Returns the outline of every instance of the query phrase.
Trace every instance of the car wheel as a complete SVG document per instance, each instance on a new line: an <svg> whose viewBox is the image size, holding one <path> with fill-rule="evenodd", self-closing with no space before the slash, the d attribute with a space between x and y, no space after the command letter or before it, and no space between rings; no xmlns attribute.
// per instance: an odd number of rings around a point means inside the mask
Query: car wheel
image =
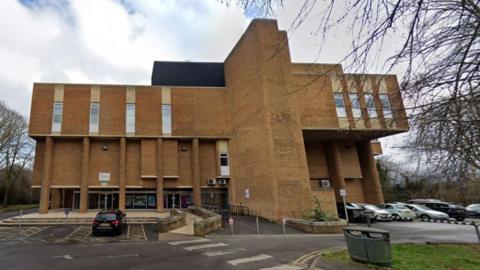
<svg viewBox="0 0 480 270"><path fill-rule="evenodd" d="M462 221L466 219L463 217L458 217L454 219L458 220L456 221Z"/></svg>
<svg viewBox="0 0 480 270"><path fill-rule="evenodd" d="M424 214L423 214L419 217L422 219L430 219L430 217L428 215Z"/></svg>
<svg viewBox="0 0 480 270"><path fill-rule="evenodd" d="M392 214L392 219L395 220L399 220L400 218L401 217L397 214Z"/></svg>

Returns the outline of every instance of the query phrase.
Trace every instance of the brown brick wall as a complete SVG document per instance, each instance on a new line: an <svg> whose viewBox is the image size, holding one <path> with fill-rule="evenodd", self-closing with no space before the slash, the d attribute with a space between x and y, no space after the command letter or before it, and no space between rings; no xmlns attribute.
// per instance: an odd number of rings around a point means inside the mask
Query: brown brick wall
<svg viewBox="0 0 480 270"><path fill-rule="evenodd" d="M191 186L192 184L192 146L191 141L179 141L177 150L178 152L178 175L179 177L177 181L177 185L182 186ZM182 151L180 147L184 146L188 149L186 151Z"/></svg>
<svg viewBox="0 0 480 270"><path fill-rule="evenodd" d="M156 176L156 139L143 139L145 140L141 140L141 175L144 176Z"/></svg>
<svg viewBox="0 0 480 270"><path fill-rule="evenodd" d="M125 134L125 121L126 99L126 87L101 87L100 94L100 122L99 133L106 135L121 135Z"/></svg>
<svg viewBox="0 0 480 270"><path fill-rule="evenodd" d="M45 142L37 139L35 147L35 151L34 166L32 176L32 185L35 186L41 185L43 172L43 164L44 152Z"/></svg>
<svg viewBox="0 0 480 270"><path fill-rule="evenodd" d="M89 131L89 121L90 99L90 91L91 87L87 86L70 86L66 85L64 88L64 103L62 119L62 126L61 130L62 134L82 134L86 135Z"/></svg>
<svg viewBox="0 0 480 270"><path fill-rule="evenodd" d="M178 170L178 144L177 140L163 140L162 144L163 148L163 172L164 176L177 176L179 175Z"/></svg>
<svg viewBox="0 0 480 270"><path fill-rule="evenodd" d="M80 186L81 176L82 147L82 144L75 140L67 140L63 141L59 140L55 140L54 146L53 173L53 178L50 185L73 185Z"/></svg>
<svg viewBox="0 0 480 270"><path fill-rule="evenodd" d="M100 141L93 141L91 142L88 185L91 186L100 186L98 174L101 172L110 173L110 181L109 185L118 186L119 184L119 154L120 150L119 145L119 141L107 140ZM108 147L107 151L102 150L104 145Z"/></svg>
<svg viewBox="0 0 480 270"><path fill-rule="evenodd" d="M162 133L162 107L161 88L141 87L136 87L136 135L158 135Z"/></svg>
<svg viewBox="0 0 480 270"><path fill-rule="evenodd" d="M362 174L358 157L357 149L355 143L351 142L339 142L339 146L340 152L342 159L343 170L343 174L345 178L362 178Z"/></svg>
<svg viewBox="0 0 480 270"><path fill-rule="evenodd" d="M364 194L362 184L362 179L356 179L346 179L345 184L346 182L347 195L346 200L349 202L354 202L361 203L365 202Z"/></svg>
<svg viewBox="0 0 480 270"><path fill-rule="evenodd" d="M306 143L305 147L307 158L310 178L329 178L329 175L325 151L323 143L319 142L317 143Z"/></svg>
<svg viewBox="0 0 480 270"><path fill-rule="evenodd" d="M215 148L216 146L215 141L200 141L199 153L200 159L200 181L202 186L207 185L210 178L215 179L217 175L216 172L216 153Z"/></svg>
<svg viewBox="0 0 480 270"><path fill-rule="evenodd" d="M53 112L54 86L47 84L34 84L34 89L32 93L32 99L30 119L29 130L30 134L51 134Z"/></svg>
<svg viewBox="0 0 480 270"><path fill-rule="evenodd" d="M126 146L126 186L140 186L142 183L140 178L141 176L141 153L140 155L141 150L140 141L136 140L128 140Z"/></svg>

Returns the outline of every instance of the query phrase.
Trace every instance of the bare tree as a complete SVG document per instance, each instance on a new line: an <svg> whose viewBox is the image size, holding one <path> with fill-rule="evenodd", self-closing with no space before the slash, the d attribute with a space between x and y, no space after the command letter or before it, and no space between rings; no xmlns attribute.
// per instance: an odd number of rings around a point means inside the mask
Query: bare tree
<svg viewBox="0 0 480 270"><path fill-rule="evenodd" d="M16 112L7 108L3 103L0 103L0 182L4 185L3 207L7 206L9 191L19 178L26 167L31 163L34 149L32 144L32 140L28 137L26 119Z"/></svg>
<svg viewBox="0 0 480 270"><path fill-rule="evenodd" d="M406 102L412 130L410 148L418 152L425 162L441 165L465 161L473 168L480 170L480 31L480 0L372 0L332 1L303 0L301 6L287 31L293 31L309 20L318 25L317 37L321 40L320 44L327 42L327 34L342 29L348 29L352 36L350 52L342 59L348 71L365 73L379 60L384 63L382 73L387 73L397 67L405 70L401 90ZM279 0L233 0L226 3L234 2L243 8L256 11L266 17L274 16L275 7L283 7L283 1ZM394 47L394 52L383 60L379 58L386 45L390 48Z"/></svg>

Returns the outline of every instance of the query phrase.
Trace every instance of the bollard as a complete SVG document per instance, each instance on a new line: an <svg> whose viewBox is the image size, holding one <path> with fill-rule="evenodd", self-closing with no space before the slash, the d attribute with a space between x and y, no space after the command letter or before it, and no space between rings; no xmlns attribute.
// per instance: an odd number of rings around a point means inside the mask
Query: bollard
<svg viewBox="0 0 480 270"><path fill-rule="evenodd" d="M472 224L475 228L477 236L479 242L480 244L480 233L478 228L478 224L477 224L473 221L472 220Z"/></svg>
<svg viewBox="0 0 480 270"><path fill-rule="evenodd" d="M371 227L371 222L370 217L367 217L367 227Z"/></svg>
<svg viewBox="0 0 480 270"><path fill-rule="evenodd" d="M260 234L259 225L259 220L257 215L256 217L256 222L257 230L257 234Z"/></svg>
<svg viewBox="0 0 480 270"><path fill-rule="evenodd" d="M285 228L286 218L283 218L282 220L282 224L283 234L287 233L286 232Z"/></svg>
<svg viewBox="0 0 480 270"><path fill-rule="evenodd" d="M22 221L23 209L20 209L20 220L19 225L21 228L22 224Z"/></svg>
<svg viewBox="0 0 480 270"><path fill-rule="evenodd" d="M234 233L233 228L233 224L230 224L231 231L231 235L235 234Z"/></svg>

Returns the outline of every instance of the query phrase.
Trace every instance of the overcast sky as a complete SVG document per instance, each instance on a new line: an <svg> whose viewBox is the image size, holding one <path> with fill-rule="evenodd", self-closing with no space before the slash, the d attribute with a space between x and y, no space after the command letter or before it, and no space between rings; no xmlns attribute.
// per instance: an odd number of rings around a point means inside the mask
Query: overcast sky
<svg viewBox="0 0 480 270"><path fill-rule="evenodd" d="M150 0L0 0L0 100L27 117L29 113L32 87L33 82L146 84L150 84L151 71L154 60L197 61L223 61L248 25L252 18L235 6L228 7L217 0L178 0L172 1ZM292 61L297 62L311 62L316 58L321 43L315 33L317 23L313 20L304 23L301 28L289 33L289 39ZM341 31L333 34L324 45L317 62L338 63L348 51L350 41L345 33ZM280 29L288 29L299 8L299 1L287 1L284 8L277 11Z"/></svg>

